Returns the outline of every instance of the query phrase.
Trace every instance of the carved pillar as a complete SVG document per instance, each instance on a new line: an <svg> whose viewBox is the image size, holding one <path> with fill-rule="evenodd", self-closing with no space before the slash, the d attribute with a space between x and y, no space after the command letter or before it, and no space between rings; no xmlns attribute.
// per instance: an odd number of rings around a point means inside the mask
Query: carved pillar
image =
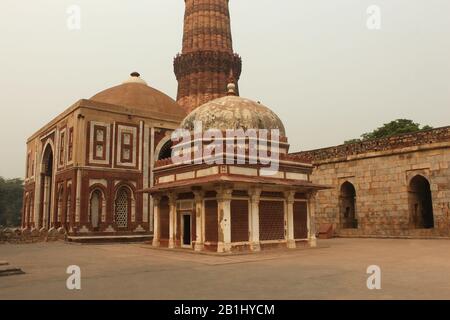
<svg viewBox="0 0 450 320"><path fill-rule="evenodd" d="M43 211L43 228L44 226L47 230L48 229L51 222L51 219L49 222L50 216L50 180L48 176L44 176L44 192Z"/></svg>
<svg viewBox="0 0 450 320"><path fill-rule="evenodd" d="M77 170L76 190L75 209L75 222L78 223L81 221L81 192L82 178L82 174L80 169Z"/></svg>
<svg viewBox="0 0 450 320"><path fill-rule="evenodd" d="M169 244L169 248L175 248L176 235L177 223L177 219L176 215L177 215L176 201L177 197L176 194L169 194Z"/></svg>
<svg viewBox="0 0 450 320"><path fill-rule="evenodd" d="M63 201L61 193L60 195L61 189L59 192L58 190L57 201L57 211L55 215L56 217L56 222L55 220L54 226L57 228L63 225L65 221L63 221L62 216L62 205Z"/></svg>
<svg viewBox="0 0 450 320"><path fill-rule="evenodd" d="M285 231L287 243L287 247L292 249L297 247L296 246L294 231L294 212L295 192L293 191L289 191L285 193L285 198L286 206L285 204L286 212L286 218Z"/></svg>
<svg viewBox="0 0 450 320"><path fill-rule="evenodd" d="M221 189L217 191L218 213L218 252L222 253L231 251L231 207L232 189Z"/></svg>
<svg viewBox="0 0 450 320"><path fill-rule="evenodd" d="M259 205L260 201L261 189L254 189L249 192L250 200L249 208L250 206L249 214L249 218L250 246L252 251L261 251L260 243L259 220Z"/></svg>
<svg viewBox="0 0 450 320"><path fill-rule="evenodd" d="M307 217L308 237L310 244L311 247L316 247L317 245L315 219L316 197L317 191L313 191L308 195L307 210L308 212Z"/></svg>
<svg viewBox="0 0 450 320"><path fill-rule="evenodd" d="M154 227L153 241L152 245L159 248L160 244L160 203L161 197L159 196L153 196L153 200L154 208L153 206L154 219L153 217Z"/></svg>
<svg viewBox="0 0 450 320"><path fill-rule="evenodd" d="M196 224L196 234L195 251L201 251L204 249L205 235L205 219L204 196L204 192L202 191L194 191L195 199Z"/></svg>

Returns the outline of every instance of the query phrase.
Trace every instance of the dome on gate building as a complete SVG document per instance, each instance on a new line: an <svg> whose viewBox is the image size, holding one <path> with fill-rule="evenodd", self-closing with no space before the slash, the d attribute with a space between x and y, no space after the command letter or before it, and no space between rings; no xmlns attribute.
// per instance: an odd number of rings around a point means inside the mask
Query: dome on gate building
<svg viewBox="0 0 450 320"><path fill-rule="evenodd" d="M235 95L235 86L231 83L228 87L229 93L227 96L213 100L204 104L193 111L182 121L181 128L193 131L195 121L201 121L203 126L203 130L214 129L224 130L231 129L242 129L246 130L251 129L276 129L280 130L280 136L286 137L285 127L279 117L271 110L267 107L257 102L244 98Z"/></svg>
<svg viewBox="0 0 450 320"><path fill-rule="evenodd" d="M185 117L186 113L177 103L177 102L167 95L151 87L141 78L139 73L133 72L131 77L120 85L102 91L93 96L90 100L98 102L121 106L133 110L157 116L162 115L169 116L179 121Z"/></svg>

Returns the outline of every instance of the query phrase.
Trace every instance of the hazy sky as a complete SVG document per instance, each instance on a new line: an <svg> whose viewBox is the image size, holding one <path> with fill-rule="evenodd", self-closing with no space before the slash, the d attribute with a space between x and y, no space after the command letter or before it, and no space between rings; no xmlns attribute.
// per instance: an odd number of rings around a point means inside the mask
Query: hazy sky
<svg viewBox="0 0 450 320"><path fill-rule="evenodd" d="M437 127L450 124L450 0L230 0L235 51L243 57L243 71L240 83L241 95L261 102L273 109L284 122L291 144L291 152L336 145L397 118L407 118ZM121 83L133 71L139 71L149 84L175 98L177 85L172 68L173 57L181 48L184 5L183 0L0 0L0 144L1 148L0 177L23 177L25 164L25 140L33 133L80 98L87 98L104 89ZM67 8L71 5L80 5L82 19L80 32L67 29ZM381 30L374 31L367 28L367 7L377 4L381 10Z"/></svg>

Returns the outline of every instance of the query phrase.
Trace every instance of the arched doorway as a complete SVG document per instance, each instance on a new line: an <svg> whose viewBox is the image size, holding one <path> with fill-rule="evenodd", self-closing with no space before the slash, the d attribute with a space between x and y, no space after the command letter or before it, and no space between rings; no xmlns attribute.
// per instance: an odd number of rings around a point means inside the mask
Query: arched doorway
<svg viewBox="0 0 450 320"><path fill-rule="evenodd" d="M157 160L161 160L168 159L172 157L172 148L173 144L171 140L169 140L162 146L157 156Z"/></svg>
<svg viewBox="0 0 450 320"><path fill-rule="evenodd" d="M94 231L98 231L101 214L102 204L102 194L99 190L95 190L92 194L91 196L90 203L90 219L92 227Z"/></svg>
<svg viewBox="0 0 450 320"><path fill-rule="evenodd" d="M115 202L115 221L117 228L122 229L126 229L128 226L128 220L130 212L131 201L130 192L127 187L121 187L117 192Z"/></svg>
<svg viewBox="0 0 450 320"><path fill-rule="evenodd" d="M353 184L347 181L347 182L343 183L340 190L340 209L341 227L345 229L354 229L358 228L358 223L356 213L356 192L355 188Z"/></svg>
<svg viewBox="0 0 450 320"><path fill-rule="evenodd" d="M424 177L420 175L416 175L410 182L409 187L409 204L411 220L411 223L414 228L425 229L429 229L434 228L434 220L432 200L432 195L429 181Z"/></svg>
<svg viewBox="0 0 450 320"><path fill-rule="evenodd" d="M48 229L50 228L51 224L52 191L53 187L53 172L54 154L52 146L48 143L44 151L42 159L41 168L41 190L43 191L42 196L42 213L40 219L40 225Z"/></svg>

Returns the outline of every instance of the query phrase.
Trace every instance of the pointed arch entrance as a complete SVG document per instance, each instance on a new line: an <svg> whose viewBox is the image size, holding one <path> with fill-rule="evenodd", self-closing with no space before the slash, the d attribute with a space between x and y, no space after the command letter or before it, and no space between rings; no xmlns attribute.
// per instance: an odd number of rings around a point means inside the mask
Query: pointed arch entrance
<svg viewBox="0 0 450 320"><path fill-rule="evenodd" d="M163 144L161 148L157 154L157 160L161 160L168 159L172 157L172 148L173 144L171 140L169 140Z"/></svg>
<svg viewBox="0 0 450 320"><path fill-rule="evenodd" d="M128 228L131 215L132 197L130 189L126 186L121 186L117 191L115 201L114 218L116 227L123 230Z"/></svg>
<svg viewBox="0 0 450 320"><path fill-rule="evenodd" d="M90 219L93 230L94 231L98 231L101 219L102 209L103 196L101 191L97 189L92 192L90 200Z"/></svg>
<svg viewBox="0 0 450 320"><path fill-rule="evenodd" d="M341 227L344 229L354 229L358 228L358 222L356 212L356 191L354 185L347 181L342 184L340 191L340 211Z"/></svg>
<svg viewBox="0 0 450 320"><path fill-rule="evenodd" d="M53 184L54 156L53 146L48 142L45 147L42 159L41 166L41 174L42 206L42 210L40 214L39 225L44 227L50 230L51 224L51 214L52 202L53 194L52 196Z"/></svg>
<svg viewBox="0 0 450 320"><path fill-rule="evenodd" d="M431 188L429 181L425 177L421 175L417 175L411 179L409 186L409 207L412 227L420 229L430 229L434 228L434 219Z"/></svg>

